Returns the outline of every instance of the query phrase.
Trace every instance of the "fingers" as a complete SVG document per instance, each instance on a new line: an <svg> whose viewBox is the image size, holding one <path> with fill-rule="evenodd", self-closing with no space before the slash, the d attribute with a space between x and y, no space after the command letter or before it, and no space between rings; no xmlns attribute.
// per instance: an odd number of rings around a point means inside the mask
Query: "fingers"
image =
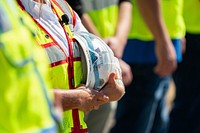
<svg viewBox="0 0 200 133"><path fill-rule="evenodd" d="M175 50L171 41L167 41L166 43L165 41L162 43L158 42L155 48L156 54L156 55L158 63L156 67L154 68L154 72L160 76L162 77L165 76L171 75L175 70L177 66L176 58L176 54Z"/></svg>
<svg viewBox="0 0 200 133"><path fill-rule="evenodd" d="M125 86L126 86L130 85L133 79L133 75L131 70L130 69L127 71L123 71L122 69L122 79Z"/></svg>
<svg viewBox="0 0 200 133"><path fill-rule="evenodd" d="M123 83L121 79L117 79L116 76L116 75L117 74L114 73L110 74L109 80L107 85L101 90L101 92L109 96L109 101L115 101L120 99L124 94L124 87Z"/></svg>
<svg viewBox="0 0 200 133"><path fill-rule="evenodd" d="M109 47L109 38L104 38L103 40Z"/></svg>
<svg viewBox="0 0 200 133"><path fill-rule="evenodd" d="M99 109L99 106L93 106L95 107L92 109L97 110Z"/></svg>
<svg viewBox="0 0 200 133"><path fill-rule="evenodd" d="M116 74L115 73L111 73L109 77L109 81L107 81L111 84L115 84Z"/></svg>
<svg viewBox="0 0 200 133"><path fill-rule="evenodd" d="M122 79L125 86L126 86L130 85L133 79L133 78L132 74L128 73L126 74L122 74Z"/></svg>
<svg viewBox="0 0 200 133"><path fill-rule="evenodd" d="M106 95L100 92L99 91L99 95L95 96L97 97L97 100L100 104L100 102L105 103L109 101L109 97Z"/></svg>
<svg viewBox="0 0 200 133"><path fill-rule="evenodd" d="M171 61L163 63L158 63L154 70L155 73L162 77L165 76L171 75L175 70L176 68L176 62L174 61Z"/></svg>
<svg viewBox="0 0 200 133"><path fill-rule="evenodd" d="M131 68L127 63L120 59L119 61L122 72L122 79L125 86L129 86L127 85L131 84L132 80L133 80L133 76Z"/></svg>

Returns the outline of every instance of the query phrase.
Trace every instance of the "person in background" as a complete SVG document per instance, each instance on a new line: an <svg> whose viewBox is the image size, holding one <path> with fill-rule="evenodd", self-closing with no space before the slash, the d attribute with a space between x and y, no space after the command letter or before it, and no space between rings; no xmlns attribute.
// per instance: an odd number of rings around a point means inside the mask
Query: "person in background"
<svg viewBox="0 0 200 133"><path fill-rule="evenodd" d="M183 53L183 58L182 62L178 64L178 68L177 69L173 75L176 89L176 94L172 110L170 114L170 118L169 133L177 133L181 132L188 133L196 133L200 132L200 113L199 115L200 109L200 72L199 67L200 69L200 63L198 62L200 58L200 22L200 1L198 0L184 0L183 16L186 27L186 37L185 35L186 42L185 53Z"/></svg>
<svg viewBox="0 0 200 133"><path fill-rule="evenodd" d="M105 23L104 26L105 26L103 31L107 30L108 28L110 29L109 25L116 25L112 27L116 29L115 33L111 32L110 34L108 29L108 35L99 35L101 34L99 33L104 34L102 31L102 33L98 30L102 29L100 27L97 29L96 25L99 25L94 23L93 19L95 19L95 16L91 17L88 12L89 9L83 5L87 5L87 3L86 1L78 0L75 1L71 0L66 0L69 4L76 12L80 17L82 22L82 23L88 31L89 32L100 37L107 43L108 43L108 40L112 40L115 42L115 43L118 42L113 40L115 40L117 39L111 39L113 38L117 38L120 40L123 48L123 44L126 44L126 38L128 33L126 32L129 30L130 26L131 12L132 6L128 3L125 2L130 2L130 0L119 0L118 4L118 8L120 8L120 9L116 15L116 11L115 7L113 10L108 10L114 12L115 15L112 16L118 15L117 16L116 18L120 18L114 21L108 16L107 15L108 12L102 12L107 8L100 9L102 13L101 14L103 15L99 16L98 16L100 20L102 16L104 16L110 19L103 19L104 23ZM122 51L116 51L116 50L112 52L120 52L117 54L115 54L118 58L120 62L121 70L122 68L123 77L123 81L125 85L129 85L129 84L132 80L133 77L130 68L121 58ZM117 46L121 47L120 43L117 43ZM116 2L113 6L111 3L111 7L116 6ZM118 34L122 33L125 32L125 34L119 35ZM115 49L117 49L114 44L113 44ZM118 23L114 22L118 20ZM116 37L117 35L121 37ZM110 43L110 47L111 45L112 43ZM95 3L94 5L91 6L95 6ZM90 3L89 5L92 3L88 2Z"/></svg>
<svg viewBox="0 0 200 133"><path fill-rule="evenodd" d="M36 43L33 35L29 28L23 23L25 19L30 19L27 17L18 15L18 10L15 1L11 0L4 1L0 1L0 61L1 59L0 66L0 119L0 133L29 133L34 132L51 133L57 133L58 131L56 122L58 122L58 118L55 114L55 110L53 106L53 94L49 90L50 86L51 86L47 79L48 75L48 58L41 48L36 46Z"/></svg>
<svg viewBox="0 0 200 133"><path fill-rule="evenodd" d="M74 0L76 1L72 0L66 0L76 13L77 13L81 20L83 25L84 25L84 26L88 31L89 32L100 37L101 37L93 22L92 21L92 20L88 14L87 13L83 4L82 0Z"/></svg>
<svg viewBox="0 0 200 133"><path fill-rule="evenodd" d="M123 51L121 51L125 45L127 40L127 36L130 28L131 12L132 7L131 5L131 1L129 0L121 0L117 1L109 0L110 1L104 0L96 0L92 1L84 0L83 1L79 0L74 1L72 0L66 0L71 6L78 14L80 17L83 24L89 32L90 32L100 37L109 45L111 49L114 49L114 53L116 57L120 60L120 64L122 71L122 78L125 85L129 85L129 84L132 80L132 73L130 68L121 58ZM101 105L99 109L91 111L86 117L86 124L87 122L89 128L89 132L94 133L101 133L108 129L104 128L106 126L110 127L107 125L112 122L109 120L111 112L115 110L111 103L106 103L108 104Z"/></svg>
<svg viewBox="0 0 200 133"><path fill-rule="evenodd" d="M121 80L120 75L115 74L111 74L106 85L100 90L102 91L97 91L92 88L81 84L84 84L83 79L85 71L89 72L93 68L88 68L86 69L83 67L85 63L81 55L80 51L86 49L81 49L75 37L76 33L80 35L84 32L84 36L81 37L84 42L91 42L86 45L93 44L86 34L88 34L87 30L83 26L78 16L64 0L18 0L18 4L20 5L21 9L27 12L32 18L35 22L35 27L37 40L38 44L42 46L46 51L48 55L50 63L50 79L53 85L56 103L61 101L64 112L63 111L62 131L66 133L70 132L75 133L84 133L88 132L87 126L84 120L84 113L89 111L93 109L97 109L99 105L103 104L110 101L114 101L119 99L123 96L124 92L124 86L117 81ZM105 57L101 55L98 55L98 51L86 51L86 53L94 53L90 55L92 59L89 62L95 63L94 58L97 62L100 57ZM116 57L111 53L112 59ZM110 67L115 67L111 62ZM100 82L105 81L99 78ZM102 66L100 64L97 69ZM90 80L90 76L86 78ZM90 59L86 58L87 62ZM95 79L96 83L96 76L99 75L95 75ZM94 73L96 74L96 68ZM104 63L104 60L101 61Z"/></svg>
<svg viewBox="0 0 200 133"><path fill-rule="evenodd" d="M129 34L128 41L124 50L124 54L122 59L128 63L131 67L134 75L134 80L130 86L126 87L126 93L122 99L118 103L115 117L116 121L114 126L110 132L113 133L158 133L167 132L169 118L165 100L166 93L171 79L172 73L176 70L177 62L181 62L182 59L181 54L181 40L184 36L185 32L185 28L182 14L183 6L183 0L154 0L150 1L142 0L132 0L133 5L131 30Z"/></svg>

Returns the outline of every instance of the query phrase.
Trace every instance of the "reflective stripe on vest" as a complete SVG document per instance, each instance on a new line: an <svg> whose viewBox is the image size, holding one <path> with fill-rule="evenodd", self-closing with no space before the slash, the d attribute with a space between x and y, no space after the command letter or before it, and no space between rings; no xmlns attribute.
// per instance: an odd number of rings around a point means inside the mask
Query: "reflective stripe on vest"
<svg viewBox="0 0 200 133"><path fill-rule="evenodd" d="M102 38L113 36L115 33L118 17L118 0L82 0L83 4L84 2L84 7L86 10L92 21L96 27Z"/></svg>
<svg viewBox="0 0 200 133"><path fill-rule="evenodd" d="M68 43L70 56L67 56L63 49L62 48L46 30L37 21L36 23L39 28L37 28L39 33L35 33L40 37L37 37L38 41L38 43L44 47L47 52L48 53L51 65L50 74L51 79L54 88L66 89L66 90L75 88L79 85L80 85L82 77L82 68L80 60L80 55L78 58L78 55L76 51L77 49L72 50L73 47L76 47L74 42L73 41L73 37L71 31L70 31L73 27L72 25L76 22L75 20L76 18L74 13L67 3L66 3L62 0L56 1L58 0L51 0L52 7L54 12L57 16L60 21L61 21L61 16L65 14L69 15L69 20L69 25L61 24L63 27L66 34L66 36ZM72 109L74 110L68 110L63 113L64 114L63 125L63 132L66 133L82 133L87 132L87 127L85 122L84 121L84 112L81 111L76 109ZM70 29L69 26L70 25L71 25Z"/></svg>
<svg viewBox="0 0 200 133"><path fill-rule="evenodd" d="M60 48L59 46L54 43L48 43L43 45L42 45L45 49L47 53L50 60L51 66L51 67L58 66L58 65L67 63L67 61L66 56Z"/></svg>
<svg viewBox="0 0 200 133"><path fill-rule="evenodd" d="M51 0L52 5L55 9L57 13L57 16L58 14L60 19L62 15L65 14L68 16L69 20L69 27L72 32L73 30L74 25L75 27L76 21L76 14L75 16L74 12L70 6L65 1L61 0Z"/></svg>
<svg viewBox="0 0 200 133"><path fill-rule="evenodd" d="M86 11L95 10L99 10L110 6L118 4L118 0L82 0L83 4L84 4L85 8Z"/></svg>
<svg viewBox="0 0 200 133"><path fill-rule="evenodd" d="M50 132L56 132L56 125L52 117L53 117L52 98L48 90L46 89L50 87L46 81L47 71L47 64L48 62L43 50L35 46L35 41L31 33L25 25L22 20L26 19L30 19L29 16L24 15L22 16L19 15L15 1L11 0L1 0L0 3L0 17L6 16L5 21L1 23L3 27L0 33L0 58L1 62L0 79L2 81L0 85L0 107L4 107L0 111L0 133L17 132L41 132L45 131ZM5 29L4 25L9 25ZM1 17L0 21L2 21Z"/></svg>

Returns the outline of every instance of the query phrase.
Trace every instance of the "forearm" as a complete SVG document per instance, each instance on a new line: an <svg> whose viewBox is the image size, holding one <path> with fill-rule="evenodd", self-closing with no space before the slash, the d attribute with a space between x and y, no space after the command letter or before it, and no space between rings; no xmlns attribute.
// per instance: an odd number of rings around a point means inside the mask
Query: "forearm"
<svg viewBox="0 0 200 133"><path fill-rule="evenodd" d="M137 0L137 3L141 14L145 22L152 33L155 39L158 43L159 44L163 44L159 42L168 41L169 39L169 37L164 20L162 16L160 2L160 0Z"/></svg>
<svg viewBox="0 0 200 133"><path fill-rule="evenodd" d="M62 107L63 111L65 111L71 109L78 109L83 111L86 112L99 107L100 105L105 103L109 101L109 97L104 94L99 92L92 89L87 88L84 86L79 86L78 88L74 89L66 90L60 89L56 89L52 90L54 91L55 100L55 104Z"/></svg>
<svg viewBox="0 0 200 133"><path fill-rule="evenodd" d="M115 35L120 41L121 44L124 45L126 44L127 38L131 24L132 5L131 2L129 2L125 1L127 2L122 2L119 6L118 21L116 30Z"/></svg>
<svg viewBox="0 0 200 133"><path fill-rule="evenodd" d="M81 18L83 24L87 30L91 33L100 37L101 37L98 31L95 26L90 17L87 13L83 13L82 17Z"/></svg>
<svg viewBox="0 0 200 133"><path fill-rule="evenodd" d="M80 106L80 102L79 97L80 93L79 90L68 90L54 89L55 102L58 106L60 103L64 111L71 109L74 109L79 107Z"/></svg>

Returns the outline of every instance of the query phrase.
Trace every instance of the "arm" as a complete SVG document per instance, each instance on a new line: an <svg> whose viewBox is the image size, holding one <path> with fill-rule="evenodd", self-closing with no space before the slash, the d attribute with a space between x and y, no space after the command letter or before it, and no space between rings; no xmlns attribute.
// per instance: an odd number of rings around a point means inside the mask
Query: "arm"
<svg viewBox="0 0 200 133"><path fill-rule="evenodd" d="M158 75L163 76L170 75L175 70L177 65L176 62L176 55L175 50L168 34L164 21L162 17L160 6L160 0L150 0L152 1L146 0L137 0L138 5L140 12L143 17L144 20L152 33L154 37L156 42L156 46L155 49L158 62L156 68L155 66L155 71Z"/></svg>
<svg viewBox="0 0 200 133"><path fill-rule="evenodd" d="M131 2L127 0L120 0L119 3L119 4L118 21L116 29L115 34L113 37L107 38L105 40L106 42L110 47L113 51L116 57L121 58L123 54L124 48L126 44L127 40L127 38L131 24L132 6Z"/></svg>
<svg viewBox="0 0 200 133"><path fill-rule="evenodd" d="M55 99L55 105L58 110L63 110L65 111L71 109L79 109L85 112L86 112L90 111L94 109L98 109L100 105L104 104L108 102L115 101L119 100L124 95L125 89L121 79L118 79L114 73L112 73L109 78L109 80L108 82L103 89L99 92L92 89L87 88L84 86L83 85L75 89L67 90L59 89L55 89L53 90Z"/></svg>
<svg viewBox="0 0 200 133"><path fill-rule="evenodd" d="M118 21L115 33L115 35L111 37L107 38L104 39L104 40L109 46L113 51L115 55L115 56L119 58L120 66L122 70L122 78L125 86L129 85L132 81L133 77L132 72L129 65L121 59L121 58L123 54L124 49L127 42L128 35L131 24L132 14L132 5L130 0L119 0L119 6Z"/></svg>
<svg viewBox="0 0 200 133"><path fill-rule="evenodd" d="M121 99L121 98L125 93L125 88L123 83L121 79L117 77L117 74L113 73L111 73L109 77L108 83L104 86L100 92L101 92L108 96L109 98L110 103L112 101L116 101Z"/></svg>
<svg viewBox="0 0 200 133"><path fill-rule="evenodd" d="M133 76L131 68L126 62L121 59L119 59L120 66L122 71L122 79L125 86L126 86L130 85L133 79Z"/></svg>
<svg viewBox="0 0 200 133"><path fill-rule="evenodd" d="M84 25L84 26L89 32L94 34L100 37L100 35L92 21L89 15L85 12L82 1L80 0L66 0L76 13L77 13L81 20L83 25Z"/></svg>
<svg viewBox="0 0 200 133"><path fill-rule="evenodd" d="M109 80L107 84L106 83L105 87L100 91L109 97L109 101L115 101L120 99L124 94L124 86L122 82L120 84L120 80L117 79L117 75L113 74L111 74L109 78ZM96 29L94 25L91 26L90 22L91 23L93 24L89 16L85 13L80 16L82 20L82 24L79 18L77 16L77 22L75 27L81 27L79 26L83 24L86 27L89 32L89 30L91 31L87 26L87 25L93 27L92 30L93 28ZM76 31L79 32L81 28L76 28ZM95 31L94 29L93 35L94 34L96 35L99 33L94 33ZM84 22L86 23L88 24L84 24Z"/></svg>
<svg viewBox="0 0 200 133"><path fill-rule="evenodd" d="M88 31L89 32L100 37L101 37L100 34L96 28L90 17L87 13L83 13L82 17L81 18L83 24Z"/></svg>
<svg viewBox="0 0 200 133"><path fill-rule="evenodd" d="M90 111L94 109L98 109L100 105L105 103L109 101L109 98L105 95L102 93L95 91L96 90L86 88L84 85L81 86L75 89L68 90L58 89L54 89L55 103L56 106L59 107L61 106L64 111L66 110L73 109L79 109L85 111L83 112L87 112Z"/></svg>

